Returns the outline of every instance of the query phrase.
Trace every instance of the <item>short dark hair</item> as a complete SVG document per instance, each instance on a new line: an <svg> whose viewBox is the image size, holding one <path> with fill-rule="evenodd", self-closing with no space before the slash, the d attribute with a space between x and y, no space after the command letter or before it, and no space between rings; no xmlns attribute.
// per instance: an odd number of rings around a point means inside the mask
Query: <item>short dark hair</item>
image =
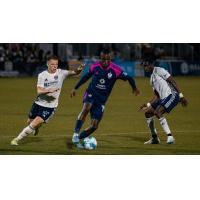
<svg viewBox="0 0 200 200"><path fill-rule="evenodd" d="M53 60L59 60L59 59L56 55L52 55L48 57L47 60L48 61L52 59Z"/></svg>
<svg viewBox="0 0 200 200"><path fill-rule="evenodd" d="M149 58L144 58L141 63L141 65L146 65L146 64L150 65L155 63L155 59L151 57L147 57Z"/></svg>
<svg viewBox="0 0 200 200"><path fill-rule="evenodd" d="M103 48L100 54L100 55L105 54L110 54L111 52L109 48L104 48L104 50Z"/></svg>

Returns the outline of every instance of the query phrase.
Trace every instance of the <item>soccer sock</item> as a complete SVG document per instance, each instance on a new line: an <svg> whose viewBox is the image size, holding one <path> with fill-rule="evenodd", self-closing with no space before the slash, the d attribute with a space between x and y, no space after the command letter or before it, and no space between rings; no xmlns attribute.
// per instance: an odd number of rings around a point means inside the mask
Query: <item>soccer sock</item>
<svg viewBox="0 0 200 200"><path fill-rule="evenodd" d="M161 125L164 131L168 136L171 135L171 132L168 125L167 121L165 117L163 117L159 119Z"/></svg>
<svg viewBox="0 0 200 200"><path fill-rule="evenodd" d="M79 139L83 139L87 137L91 134L97 129L93 127L90 128L81 132L79 136Z"/></svg>
<svg viewBox="0 0 200 200"><path fill-rule="evenodd" d="M30 127L32 126L30 125L26 127L22 130L22 132L17 136L16 140L17 139L18 141L30 134L34 132L34 128Z"/></svg>
<svg viewBox="0 0 200 200"><path fill-rule="evenodd" d="M156 138L157 136L157 132L154 124L154 120L153 117L149 117L151 118L146 118L147 122L149 128L153 138Z"/></svg>
<svg viewBox="0 0 200 200"><path fill-rule="evenodd" d="M75 133L79 133L80 130L84 122L83 120L79 120L79 118L76 122L76 123L74 131Z"/></svg>

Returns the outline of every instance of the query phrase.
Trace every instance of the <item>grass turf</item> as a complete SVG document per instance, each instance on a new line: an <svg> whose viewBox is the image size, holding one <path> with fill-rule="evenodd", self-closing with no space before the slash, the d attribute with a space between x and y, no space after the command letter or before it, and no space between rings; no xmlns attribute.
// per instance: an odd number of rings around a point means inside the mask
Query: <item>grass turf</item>
<svg viewBox="0 0 200 200"><path fill-rule="evenodd" d="M166 145L166 137L161 128L157 119L156 126L162 143L158 145L144 145L143 142L149 138L148 130L144 116L144 114L138 111L139 106L143 103L147 102L152 96L152 90L149 84L149 78L136 78L137 85L141 91L141 95L137 98L131 93L131 89L128 82L121 81L117 81L112 93L106 105L104 116L97 131L93 134L96 138L98 143L97 149L92 151L84 150L79 150L73 147L71 143L71 139L76 119L82 107L82 96L87 84L83 85L78 91L76 97L72 99L69 97L70 91L78 80L77 78L71 78L65 81L61 94L59 106L54 117L49 122L41 128L38 136L29 136L22 141L19 146L10 146L11 139L16 136L26 125L27 114L36 96L36 78L0 78L0 85L1 96L0 101L0 155L15 155L20 154L27 155L83 155L100 155L104 154L109 155L160 155L164 154L173 155L185 154L183 155L200 154L200 121L199 114L200 108L199 104L200 100L199 88L200 84L200 77L175 77L176 80L189 102L188 108L182 108L179 104L169 115L165 115L172 132L176 139L176 145ZM84 127L89 126L89 119L84 123Z"/></svg>

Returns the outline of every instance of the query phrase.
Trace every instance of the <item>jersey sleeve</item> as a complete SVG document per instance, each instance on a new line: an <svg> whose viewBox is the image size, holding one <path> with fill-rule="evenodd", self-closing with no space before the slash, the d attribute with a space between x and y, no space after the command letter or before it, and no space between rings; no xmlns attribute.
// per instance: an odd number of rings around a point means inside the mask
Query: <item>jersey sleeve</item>
<svg viewBox="0 0 200 200"><path fill-rule="evenodd" d="M69 74L69 71L67 70L62 70L62 74L65 79Z"/></svg>
<svg viewBox="0 0 200 200"><path fill-rule="evenodd" d="M37 86L42 87L44 87L44 79L41 73L40 75L39 73L38 77Z"/></svg>
<svg viewBox="0 0 200 200"><path fill-rule="evenodd" d="M156 70L157 74L165 80L166 80L171 76L169 72L163 68L157 68Z"/></svg>
<svg viewBox="0 0 200 200"><path fill-rule="evenodd" d="M125 81L127 80L128 74L125 72L121 70L121 71L117 78Z"/></svg>
<svg viewBox="0 0 200 200"><path fill-rule="evenodd" d="M94 70L96 66L97 65L94 64L90 65L89 69L89 73L93 74Z"/></svg>

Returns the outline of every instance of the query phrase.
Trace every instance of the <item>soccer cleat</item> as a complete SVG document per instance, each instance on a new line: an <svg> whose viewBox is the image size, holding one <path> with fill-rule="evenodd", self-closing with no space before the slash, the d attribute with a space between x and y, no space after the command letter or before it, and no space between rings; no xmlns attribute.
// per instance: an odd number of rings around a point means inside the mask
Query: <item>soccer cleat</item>
<svg viewBox="0 0 200 200"><path fill-rule="evenodd" d="M16 146L18 145L18 141L15 137L11 142L11 145Z"/></svg>
<svg viewBox="0 0 200 200"><path fill-rule="evenodd" d="M143 143L146 144L160 144L160 139L158 138L151 138L151 139Z"/></svg>
<svg viewBox="0 0 200 200"><path fill-rule="evenodd" d="M79 138L79 134L78 133L74 133L72 138L72 142L75 144L79 143L80 139Z"/></svg>
<svg viewBox="0 0 200 200"><path fill-rule="evenodd" d="M168 136L167 139L167 144L174 144L175 142L175 140L173 136Z"/></svg>

